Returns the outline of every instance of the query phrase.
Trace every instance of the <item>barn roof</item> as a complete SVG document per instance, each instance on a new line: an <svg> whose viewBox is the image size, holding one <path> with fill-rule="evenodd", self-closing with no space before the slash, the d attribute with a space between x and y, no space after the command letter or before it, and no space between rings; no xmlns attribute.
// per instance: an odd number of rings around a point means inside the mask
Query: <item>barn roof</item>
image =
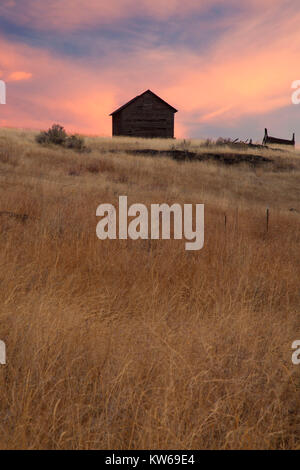
<svg viewBox="0 0 300 470"><path fill-rule="evenodd" d="M139 98L143 96L144 94L149 93L150 93L163 103L169 107L175 114L178 110L173 107L149 89L142 93L143 94L138 95L129 101L125 104L120 107L110 114L110 116L112 116L116 114L134 102Z"/></svg>

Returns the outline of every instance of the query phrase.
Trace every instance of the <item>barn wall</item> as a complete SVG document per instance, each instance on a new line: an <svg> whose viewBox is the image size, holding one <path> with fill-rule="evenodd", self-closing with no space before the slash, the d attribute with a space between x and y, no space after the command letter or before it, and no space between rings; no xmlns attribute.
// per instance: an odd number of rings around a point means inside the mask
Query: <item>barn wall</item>
<svg viewBox="0 0 300 470"><path fill-rule="evenodd" d="M117 114L113 116L112 123L112 134L115 135L122 135L121 132L121 113L117 113Z"/></svg>
<svg viewBox="0 0 300 470"><path fill-rule="evenodd" d="M132 103L115 115L113 117L113 135L118 135L142 137L149 137L174 138L174 113L169 107L154 96L150 94L145 94Z"/></svg>

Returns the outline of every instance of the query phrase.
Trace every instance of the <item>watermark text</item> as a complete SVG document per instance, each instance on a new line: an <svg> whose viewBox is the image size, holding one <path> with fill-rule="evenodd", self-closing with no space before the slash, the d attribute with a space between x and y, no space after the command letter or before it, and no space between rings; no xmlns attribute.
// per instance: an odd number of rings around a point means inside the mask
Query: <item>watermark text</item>
<svg viewBox="0 0 300 470"><path fill-rule="evenodd" d="M151 204L151 213L149 219L148 209L144 204L133 204L128 209L127 200L127 196L119 196L119 206L118 215L115 207L111 204L103 204L99 205L96 211L96 215L102 218L97 225L96 230L97 237L102 240L109 239L127 239L128 237L134 240L151 238L152 240L156 240L160 239L167 240L171 239L171 214L173 217L173 238L178 240L184 238L188 240L185 244L185 250L199 250L203 248L204 242L204 204L196 204L193 212L193 204L184 204L183 209L180 204L174 204L170 206L167 204ZM129 223L128 222L128 217L135 217ZM117 214L118 216L118 234L117 231ZM149 220L151 225L149 234ZM195 221L193 216L195 212Z"/></svg>
<svg viewBox="0 0 300 470"><path fill-rule="evenodd" d="M6 85L4 81L2 80L0 80L0 104L6 104Z"/></svg>
<svg viewBox="0 0 300 470"><path fill-rule="evenodd" d="M295 350L293 354L292 355L292 363L295 365L299 365L300 363L300 340L295 340L292 345L292 349L294 349Z"/></svg>
<svg viewBox="0 0 300 470"><path fill-rule="evenodd" d="M0 341L0 365L5 365L6 363L6 347L5 343L1 340Z"/></svg>

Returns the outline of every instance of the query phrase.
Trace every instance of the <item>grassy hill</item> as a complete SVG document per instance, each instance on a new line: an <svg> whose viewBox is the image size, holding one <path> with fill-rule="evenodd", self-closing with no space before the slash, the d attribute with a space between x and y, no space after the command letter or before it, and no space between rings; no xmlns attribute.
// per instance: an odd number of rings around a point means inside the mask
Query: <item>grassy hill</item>
<svg viewBox="0 0 300 470"><path fill-rule="evenodd" d="M198 153L247 155L250 150L205 145L200 140L190 142L125 138L86 138L87 154L58 147L45 147L35 143L34 132L0 129L0 337L7 346L7 364L0 367L0 448L5 449L197 449L299 449L300 367L292 364L292 342L300 338L300 249L300 151L287 153L268 150L251 150L253 154L273 161L259 164L218 162L216 157L198 161L174 161L167 152L178 150ZM205 204L205 247L197 252L184 251L184 240L98 240L96 236L96 207L102 203L113 203L117 208L119 195L127 195L129 203ZM164 156L148 153L133 154L144 149L167 151ZM268 233L266 227L266 207L270 214Z"/></svg>

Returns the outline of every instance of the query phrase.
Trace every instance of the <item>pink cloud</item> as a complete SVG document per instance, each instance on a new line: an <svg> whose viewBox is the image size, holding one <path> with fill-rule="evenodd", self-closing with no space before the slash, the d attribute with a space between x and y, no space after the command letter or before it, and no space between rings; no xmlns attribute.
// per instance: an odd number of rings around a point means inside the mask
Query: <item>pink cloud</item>
<svg viewBox="0 0 300 470"><path fill-rule="evenodd" d="M70 60L59 58L41 49L25 46L18 43L12 43L0 37L0 49L6 53L1 54L0 67L3 71L2 77L7 83L7 104L1 108L1 117L7 125L24 127L43 128L48 126L57 121L67 126L70 131L79 131L88 133L109 134L110 126L108 115L116 104L115 98L116 90L113 85L109 85L104 76L102 80L98 77L105 75L99 69L89 70L81 64L74 63ZM15 72L16 66L20 70L31 70L31 72ZM32 80L24 80L30 76Z"/></svg>
<svg viewBox="0 0 300 470"><path fill-rule="evenodd" d="M32 74L28 72L20 71L15 71L17 72L12 72L8 77L8 81L18 81L30 79L32 76Z"/></svg>
<svg viewBox="0 0 300 470"><path fill-rule="evenodd" d="M226 123L246 116L262 114L271 112L291 104L291 82L299 76L298 69L298 59L300 51L300 32L298 27L300 19L300 13L291 14L290 10L285 11L274 7L271 14L265 11L258 16L243 19L219 41L215 44L209 55L200 56L190 55L188 62L183 66L185 73L178 76L177 83L168 88L170 98L179 100L178 106L186 112L198 115L197 122Z"/></svg>

